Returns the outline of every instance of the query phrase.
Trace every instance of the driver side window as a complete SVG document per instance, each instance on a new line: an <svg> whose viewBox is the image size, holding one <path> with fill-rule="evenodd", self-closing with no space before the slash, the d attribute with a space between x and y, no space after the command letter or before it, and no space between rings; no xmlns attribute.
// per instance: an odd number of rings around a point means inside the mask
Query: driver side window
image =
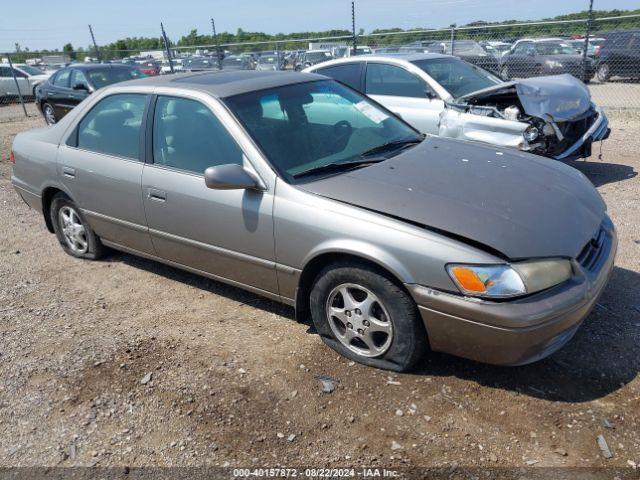
<svg viewBox="0 0 640 480"><path fill-rule="evenodd" d="M75 89L79 85L83 85L88 92L89 89L89 84L87 79L83 72L79 70L74 69L71 74L70 86Z"/></svg>
<svg viewBox="0 0 640 480"><path fill-rule="evenodd" d="M520 42L522 43L518 44L514 50L514 54L525 55L532 48L532 44L529 42Z"/></svg>

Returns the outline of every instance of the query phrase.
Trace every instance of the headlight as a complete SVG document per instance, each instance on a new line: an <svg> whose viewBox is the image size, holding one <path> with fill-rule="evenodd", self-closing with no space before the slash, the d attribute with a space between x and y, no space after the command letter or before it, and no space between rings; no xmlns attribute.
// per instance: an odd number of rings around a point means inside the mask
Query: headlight
<svg viewBox="0 0 640 480"><path fill-rule="evenodd" d="M526 141L530 143L534 141L538 138L539 134L539 129L534 126L529 126L523 133L523 137L524 137Z"/></svg>
<svg viewBox="0 0 640 480"><path fill-rule="evenodd" d="M562 283L571 277L572 269L570 261L562 259L555 259L551 260L540 260L514 263L510 265L503 264L495 265L477 265L451 264L447 266L448 273L461 292L466 295L489 298L505 298L534 293Z"/></svg>
<svg viewBox="0 0 640 480"><path fill-rule="evenodd" d="M560 68L562 67L562 63L560 61L554 60L545 60L545 63L548 67L553 68Z"/></svg>

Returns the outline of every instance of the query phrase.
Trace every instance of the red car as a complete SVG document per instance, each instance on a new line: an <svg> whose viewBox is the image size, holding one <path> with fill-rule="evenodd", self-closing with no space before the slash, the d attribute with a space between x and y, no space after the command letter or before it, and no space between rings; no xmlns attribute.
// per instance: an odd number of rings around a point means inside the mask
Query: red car
<svg viewBox="0 0 640 480"><path fill-rule="evenodd" d="M151 76L155 76L160 74L160 65L153 61L146 62L140 63L138 69L146 75Z"/></svg>

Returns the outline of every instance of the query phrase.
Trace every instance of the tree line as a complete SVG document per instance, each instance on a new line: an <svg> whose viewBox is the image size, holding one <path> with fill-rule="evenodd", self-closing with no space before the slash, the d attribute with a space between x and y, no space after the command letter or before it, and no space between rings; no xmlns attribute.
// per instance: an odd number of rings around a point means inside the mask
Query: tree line
<svg viewBox="0 0 640 480"><path fill-rule="evenodd" d="M585 35L588 11L542 19L538 21L585 20L581 22L565 24L529 25L512 25L523 21L513 20L498 22L475 21L458 27L474 27L470 29L456 30L454 38L482 40L490 39L512 41L518 38L533 36L552 36ZM248 43L248 45L228 47L235 52L258 50L273 50L276 44L250 44L254 42L278 42L278 49L289 50L306 48L306 44L300 40L309 38L344 37L352 35L349 30L339 29L322 31L269 34L262 32L247 32L240 28L235 33L225 32L218 33L218 44ZM411 33L412 30L424 30L418 27L407 31L399 28L379 29L371 31L372 37L361 29L358 35L358 43L372 46L405 44L418 40L437 40L450 38L450 31L443 31L420 33ZM101 59L118 59L131 56L141 51L159 50L165 48L161 35L157 37L128 37L99 47ZM640 17L617 20L598 20L598 18L634 15L640 13L640 9L632 10L622 10L615 9L593 11L593 35L614 30L640 29ZM37 56L65 53L73 60L82 61L87 57L97 57L93 46L74 48L70 42L62 46L62 51L57 49L33 52L16 44L15 52L11 52L12 60L18 63ZM169 41L170 47L186 47L211 46L215 44L214 35L199 33L197 29L192 29L188 34L181 37L175 42ZM500 24L499 28L491 27Z"/></svg>

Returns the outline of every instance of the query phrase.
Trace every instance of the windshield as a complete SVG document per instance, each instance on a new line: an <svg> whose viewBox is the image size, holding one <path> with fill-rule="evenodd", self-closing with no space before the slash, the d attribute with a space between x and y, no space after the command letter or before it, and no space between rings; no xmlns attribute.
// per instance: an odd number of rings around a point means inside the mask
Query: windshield
<svg viewBox="0 0 640 480"><path fill-rule="evenodd" d="M213 66L213 63L206 59L194 59L188 61L188 67L205 68L209 68Z"/></svg>
<svg viewBox="0 0 640 480"><path fill-rule="evenodd" d="M452 97L457 98L472 92L493 86L503 82L501 80L483 69L456 58L435 58L433 59L418 60L411 62L424 71L450 93Z"/></svg>
<svg viewBox="0 0 640 480"><path fill-rule="evenodd" d="M331 55L329 52L310 52L306 54L307 60L314 61L323 60L327 60L333 57Z"/></svg>
<svg viewBox="0 0 640 480"><path fill-rule="evenodd" d="M37 68L27 65L19 65L18 68L29 75L42 75L43 71Z"/></svg>
<svg viewBox="0 0 640 480"><path fill-rule="evenodd" d="M453 53L456 54L479 55L486 55L486 52L484 50L477 42L473 41L458 40L453 42ZM451 54L451 41L444 41L440 43L444 45L444 53Z"/></svg>
<svg viewBox="0 0 640 480"><path fill-rule="evenodd" d="M493 45L492 48L501 53L504 52L509 51L511 48L511 44L502 44L498 45Z"/></svg>
<svg viewBox="0 0 640 480"><path fill-rule="evenodd" d="M353 162L361 159L361 155L375 148L390 142L407 141L420 141L422 136L409 126L365 97L332 80L317 81L291 85L243 94L227 98L225 102L282 177L292 183L297 182L295 176L312 169L320 168L330 164Z"/></svg>
<svg viewBox="0 0 640 480"><path fill-rule="evenodd" d="M99 68L97 69L90 69L85 72L94 86L98 89L114 83L145 77L146 75L135 68Z"/></svg>
<svg viewBox="0 0 640 480"><path fill-rule="evenodd" d="M228 65L228 66L232 65L236 65L245 63L246 59L243 57L237 57L229 56L231 57L226 57L222 62L223 65Z"/></svg>
<svg viewBox="0 0 640 480"><path fill-rule="evenodd" d="M567 43L547 42L541 42L535 44L535 50L538 55L576 55L577 51Z"/></svg>
<svg viewBox="0 0 640 480"><path fill-rule="evenodd" d="M270 56L261 56L259 60L259 63L276 63L278 57L269 55Z"/></svg>

